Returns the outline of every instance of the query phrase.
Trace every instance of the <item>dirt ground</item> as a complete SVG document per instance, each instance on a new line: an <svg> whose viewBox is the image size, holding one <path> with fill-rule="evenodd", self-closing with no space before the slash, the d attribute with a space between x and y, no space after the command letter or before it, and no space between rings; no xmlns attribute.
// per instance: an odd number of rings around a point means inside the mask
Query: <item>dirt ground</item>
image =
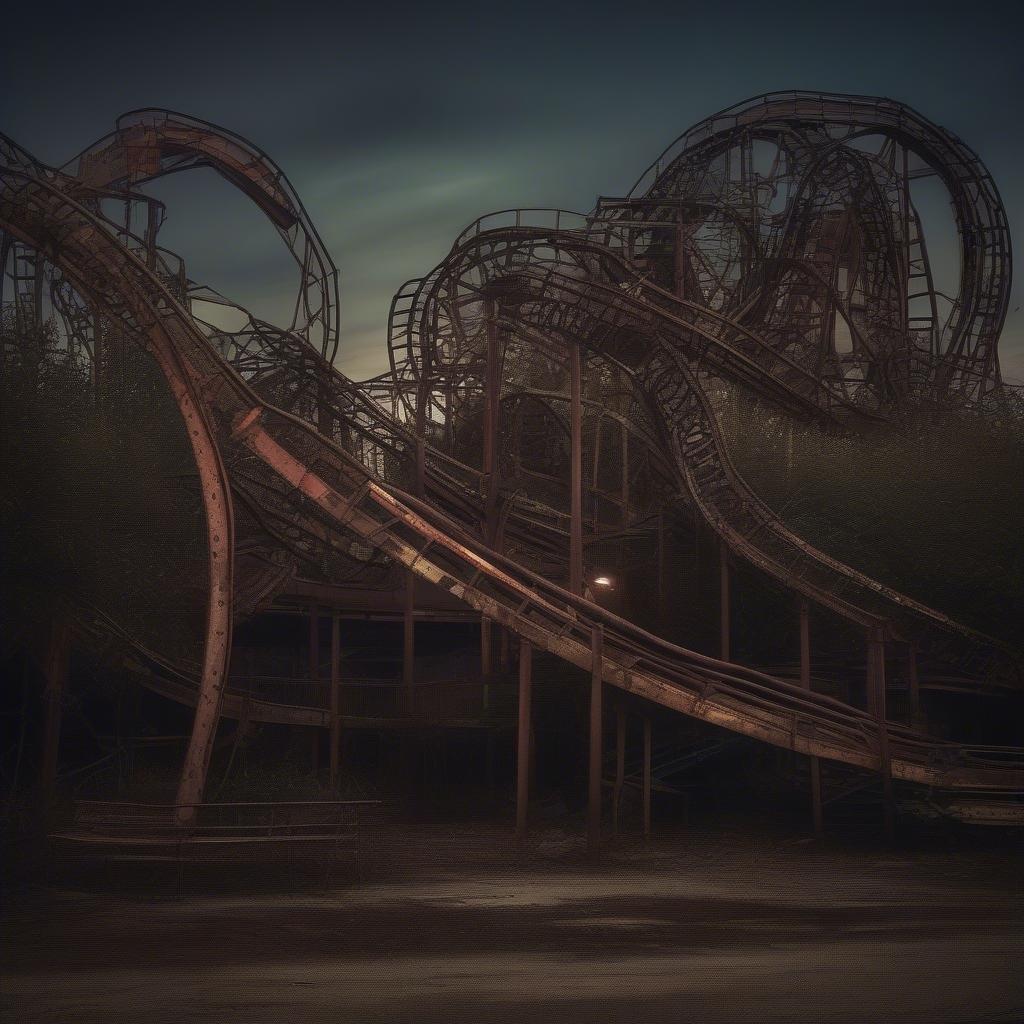
<svg viewBox="0 0 1024 1024"><path fill-rule="evenodd" d="M3 917L3 1019L25 1024L208 1021L557 1022L582 1021L902 1022L909 1024L1024 1020L1024 893L1015 849L957 842L884 846L871 842L809 842L789 834L683 830L645 844L632 839L615 842L594 862L584 856L578 834L552 829L535 834L525 850L517 851L506 826L387 826L373 835L358 879L350 866L338 865L329 878L288 865L244 871L206 866L187 869L182 891L167 865L120 865L101 874L73 875L9 892Z"/></svg>

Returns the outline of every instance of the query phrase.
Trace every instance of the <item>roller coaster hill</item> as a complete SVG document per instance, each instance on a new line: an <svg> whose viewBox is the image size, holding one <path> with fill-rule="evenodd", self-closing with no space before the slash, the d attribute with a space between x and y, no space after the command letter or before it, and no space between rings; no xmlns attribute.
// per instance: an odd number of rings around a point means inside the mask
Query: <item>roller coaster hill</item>
<svg viewBox="0 0 1024 1024"><path fill-rule="evenodd" d="M847 792L870 792L884 822L917 811L982 823L1020 824L1024 763L1019 737L1024 487L1021 393L1001 379L997 347L1010 296L1012 244L993 177L967 144L898 101L789 91L746 101L695 125L665 150L623 198L600 198L591 213L509 209L472 222L433 270L399 289L386 322L390 371L359 383L339 373L339 274L291 183L265 152L228 130L170 110L137 110L61 169L45 166L5 136L1 144L5 655L12 679L40 682L41 800L61 777L61 717L73 717L77 673L177 703L189 714L176 793L166 795L184 823L204 801L213 751L263 729L309 738L333 789L372 738L385 767L397 744L457 733L512 768L522 833L531 791L579 778L593 842L600 841L604 789L618 802L634 779L648 830L652 793L695 764L730 758L753 783L770 766L787 777L820 830L825 809ZM211 167L268 218L300 271L291 322L275 326L189 275L183 258L159 245L166 208L145 189L164 175ZM947 285L930 259L921 197L938 191L955 231L960 277ZM642 756L626 776L625 742L642 725Z"/></svg>

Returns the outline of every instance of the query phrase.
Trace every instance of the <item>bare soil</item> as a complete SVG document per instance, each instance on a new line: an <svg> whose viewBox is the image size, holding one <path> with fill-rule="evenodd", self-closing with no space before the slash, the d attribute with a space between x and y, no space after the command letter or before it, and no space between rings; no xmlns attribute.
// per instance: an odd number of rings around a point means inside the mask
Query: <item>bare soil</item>
<svg viewBox="0 0 1024 1024"><path fill-rule="evenodd" d="M811 841L769 832L679 830L646 844L630 838L613 842L596 861L586 858L578 832L548 828L518 851L506 825L381 825L370 838L358 877L351 864L321 865L232 866L194 865L186 869L181 890L171 865L117 864L98 871L65 871L49 883L9 892L4 916L2 1009L6 1020L23 1024L212 1021L544 1022L595 1021L903 1022L907 1024L1024 1020L1024 903L1018 859L1012 846L947 842L884 847L872 841Z"/></svg>

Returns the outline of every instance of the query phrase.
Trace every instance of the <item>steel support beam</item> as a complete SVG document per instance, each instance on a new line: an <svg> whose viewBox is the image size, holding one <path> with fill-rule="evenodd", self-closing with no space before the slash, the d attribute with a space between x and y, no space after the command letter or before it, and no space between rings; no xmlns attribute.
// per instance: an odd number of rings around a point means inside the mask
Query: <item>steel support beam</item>
<svg viewBox="0 0 1024 1024"><path fill-rule="evenodd" d="M188 434L197 469L207 528L208 591L202 671L195 715L176 794L176 818L180 823L191 820L203 796L230 660L233 617L234 520L230 484L213 431L210 414L199 397L191 369L161 326L155 323L149 330L150 348L174 395Z"/></svg>

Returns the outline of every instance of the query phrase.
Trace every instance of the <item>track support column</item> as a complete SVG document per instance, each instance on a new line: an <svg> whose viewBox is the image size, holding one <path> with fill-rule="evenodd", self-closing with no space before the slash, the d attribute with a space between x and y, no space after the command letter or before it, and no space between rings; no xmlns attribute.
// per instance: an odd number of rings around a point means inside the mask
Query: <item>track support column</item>
<svg viewBox="0 0 1024 1024"><path fill-rule="evenodd" d="M593 627L591 642L592 664L589 727L588 819L588 852L595 853L599 847L601 835L602 741L602 708L603 686L602 664L603 648L603 626L598 624Z"/></svg>
<svg viewBox="0 0 1024 1024"><path fill-rule="evenodd" d="M516 814L516 834L519 841L525 840L527 834L530 779L530 767L532 747L531 736L532 664L532 648L529 640L521 639L519 643L519 687L518 704Z"/></svg>

